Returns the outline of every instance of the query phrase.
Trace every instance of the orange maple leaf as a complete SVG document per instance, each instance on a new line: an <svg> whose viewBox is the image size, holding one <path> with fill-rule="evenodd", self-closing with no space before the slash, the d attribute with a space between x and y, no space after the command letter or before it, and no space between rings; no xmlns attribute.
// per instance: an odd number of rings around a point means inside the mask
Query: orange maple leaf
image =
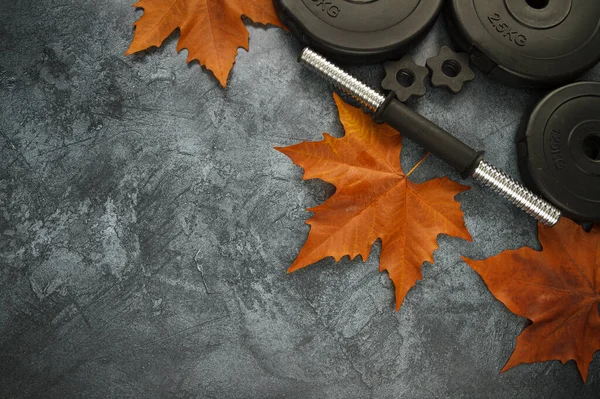
<svg viewBox="0 0 600 399"><path fill-rule="evenodd" d="M583 378L587 380L588 369L594 354L600 347L600 230L598 225L590 234L573 222L565 218L553 228L539 225L539 240L544 250L537 251L528 247L507 251L486 260L477 261L464 258L469 265L480 274L494 296L508 307L513 313L529 319L532 323L518 336L516 348L502 372L520 364L554 360L560 360L563 364L574 359Z"/></svg>
<svg viewBox="0 0 600 399"><path fill-rule="evenodd" d="M408 290L421 278L421 266L425 261L433 262L433 253L437 248L437 235L446 234L472 240L464 224L460 205L453 197L469 188L446 178L437 178L422 184L410 182L399 164L402 139L399 133L387 125L377 125L361 110L348 105L335 95L341 121L346 132L345 137L338 139L324 133L324 141L308 142L277 149L288 156L299 166L305 169L304 179L319 178L336 186L336 193L323 204L308 210L315 213L307 222L311 227L307 241L289 269L292 272L330 256L339 261L345 254L353 258L359 255L366 261L375 240L381 239L380 271L387 270L395 286L396 304L398 310Z"/></svg>
<svg viewBox="0 0 600 399"><path fill-rule="evenodd" d="M258 23L282 26L275 12L272 0L139 0L133 7L144 8L144 14L135 24L134 38L126 54L127 55L155 46L159 46L175 29L180 28L180 35L177 47L178 52L185 48L188 52L187 63L196 60L212 71L223 87L225 87L239 47L248 48L249 34L243 23L242 14Z"/></svg>

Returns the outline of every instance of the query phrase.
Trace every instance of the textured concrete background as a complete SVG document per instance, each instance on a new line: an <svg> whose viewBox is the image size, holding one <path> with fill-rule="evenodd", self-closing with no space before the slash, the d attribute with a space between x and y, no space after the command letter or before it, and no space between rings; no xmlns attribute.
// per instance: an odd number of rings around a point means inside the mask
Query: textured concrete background
<svg viewBox="0 0 600 399"><path fill-rule="evenodd" d="M286 271L308 234L306 207L317 205L333 193L332 187L320 181L301 182L302 171L271 147L321 139L321 132L343 135L328 86L295 63L300 46L286 31L251 26L251 52L240 51L228 88L223 90L209 73L185 62L186 52L176 55L174 34L163 48L128 58L123 56L133 35L131 24L141 15L126 0L2 2L0 16L0 398L142 397L155 398L402 398L483 397L500 398L597 397L600 389L600 354L594 358L588 384L583 384L573 363L549 362L524 366L499 374L527 320L513 315L489 293L480 278L459 257L481 258L526 245L537 247L535 222L479 187L459 196L474 243L441 236L434 264L423 265L424 278L409 293L401 310L395 313L391 281L377 270L378 244L367 262L327 260L289 276ZM490 160L516 174L513 140L520 118L542 93L505 88L480 76L458 97L434 88L413 106L476 147L488 149ZM420 64L449 41L440 22L415 53ZM458 176L432 157L413 176L417 181L447 174ZM424 152L408 142L403 152L403 166L411 167ZM381 67L352 69L375 85L382 76ZM587 77L600 81L599 67Z"/></svg>

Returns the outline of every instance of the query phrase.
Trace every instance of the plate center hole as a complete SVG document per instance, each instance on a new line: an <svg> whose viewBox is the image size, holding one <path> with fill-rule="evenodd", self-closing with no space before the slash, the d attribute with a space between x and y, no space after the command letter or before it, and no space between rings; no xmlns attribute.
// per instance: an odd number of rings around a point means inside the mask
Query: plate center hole
<svg viewBox="0 0 600 399"><path fill-rule="evenodd" d="M547 7L549 5L550 1L551 0L526 0L526 3L531 7L535 9L543 9Z"/></svg>
<svg viewBox="0 0 600 399"><path fill-rule="evenodd" d="M396 78L398 82L402 87L407 88L411 87L414 84L415 80L415 76L413 72L411 70L407 69L401 69L397 74Z"/></svg>
<svg viewBox="0 0 600 399"><path fill-rule="evenodd" d="M444 61L442 65L442 72L448 77L452 78L456 77L460 74L461 70L461 67L458 61L451 59Z"/></svg>
<svg viewBox="0 0 600 399"><path fill-rule="evenodd" d="M583 149L585 154L590 160L595 161L600 161L600 135L590 135L584 139L583 144Z"/></svg>

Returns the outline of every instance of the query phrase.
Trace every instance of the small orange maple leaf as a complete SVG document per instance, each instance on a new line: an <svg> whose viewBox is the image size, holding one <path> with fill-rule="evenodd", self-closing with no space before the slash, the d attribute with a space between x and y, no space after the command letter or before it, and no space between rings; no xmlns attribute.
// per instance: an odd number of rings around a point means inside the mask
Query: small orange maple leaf
<svg viewBox="0 0 600 399"><path fill-rule="evenodd" d="M377 125L362 111L347 104L335 95L341 121L346 132L345 137L338 139L326 134L321 142L306 142L278 149L305 170L304 179L319 178L336 186L336 193L323 204L308 210L315 213L307 222L311 227L307 241L289 269L292 272L330 256L339 261L345 254L353 258L359 255L366 261L375 240L381 239L380 271L387 270L395 286L396 304L398 310L408 290L421 278L421 266L425 261L433 262L433 253L437 248L437 235L446 234L472 240L464 224L460 205L453 197L469 188L446 178L437 178L422 184L410 182L400 166L400 155L402 139L399 133L387 125Z"/></svg>
<svg viewBox="0 0 600 399"><path fill-rule="evenodd" d="M507 251L486 260L477 261L463 258L481 276L494 296L508 307L509 311L533 321L517 338L516 348L502 372L520 364L554 360L560 360L563 364L574 359L583 378L587 380L588 370L594 354L600 347L600 226L596 226L592 233L587 233L574 222L564 218L553 228L539 225L539 240L544 250L537 251L528 247Z"/></svg>
<svg viewBox="0 0 600 399"><path fill-rule="evenodd" d="M275 12L272 0L139 0L133 7L144 8L144 14L135 24L134 37L126 56L153 46L158 47L175 29L180 28L180 35L177 46L178 52L185 48L188 52L187 63L196 60L212 71L223 87L225 87L239 47L248 48L249 35L242 20L242 14L258 23L282 26Z"/></svg>

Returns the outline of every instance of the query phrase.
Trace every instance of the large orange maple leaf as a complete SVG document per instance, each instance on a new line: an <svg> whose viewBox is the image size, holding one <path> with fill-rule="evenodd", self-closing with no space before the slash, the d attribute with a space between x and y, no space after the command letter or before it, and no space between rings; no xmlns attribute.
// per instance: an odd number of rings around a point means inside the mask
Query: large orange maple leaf
<svg viewBox="0 0 600 399"><path fill-rule="evenodd" d="M539 225L539 240L544 250L538 251L527 247L504 252L497 256L479 261L464 258L468 264L479 273L494 296L506 305L511 312L533 321L518 337L515 350L502 372L520 364L554 360L560 360L563 364L574 359L583 378L587 380L588 370L594 354L600 347L600 225L588 234L576 223L564 218L554 229Z"/></svg>
<svg viewBox="0 0 600 399"><path fill-rule="evenodd" d="M144 14L135 24L134 38L126 54L127 55L155 46L159 46L175 29L180 28L180 35L176 50L188 49L188 62L196 60L213 72L223 87L226 86L228 76L233 66L238 48L248 49L249 34L243 23L242 14L256 22L282 26L276 15L272 0L139 0L133 7L144 8Z"/></svg>
<svg viewBox="0 0 600 399"><path fill-rule="evenodd" d="M322 205L309 209L315 215L306 222L311 226L308 239L290 268L289 273L328 257L334 257L337 262L346 254L353 258L359 255L366 261L375 240L381 239L380 271L387 270L395 286L396 304L398 310L408 290L421 278L421 266L425 261L432 262L438 235L446 234L472 240L464 224L460 205L453 197L469 188L446 178L437 178L422 184L410 182L400 166L400 155L402 138L399 133L387 125L378 125L360 110L349 105L335 95L341 121L345 130L345 137L338 139L324 133L324 140L319 142L306 142L278 149L305 170L304 179L319 178L336 186L336 193Z"/></svg>

